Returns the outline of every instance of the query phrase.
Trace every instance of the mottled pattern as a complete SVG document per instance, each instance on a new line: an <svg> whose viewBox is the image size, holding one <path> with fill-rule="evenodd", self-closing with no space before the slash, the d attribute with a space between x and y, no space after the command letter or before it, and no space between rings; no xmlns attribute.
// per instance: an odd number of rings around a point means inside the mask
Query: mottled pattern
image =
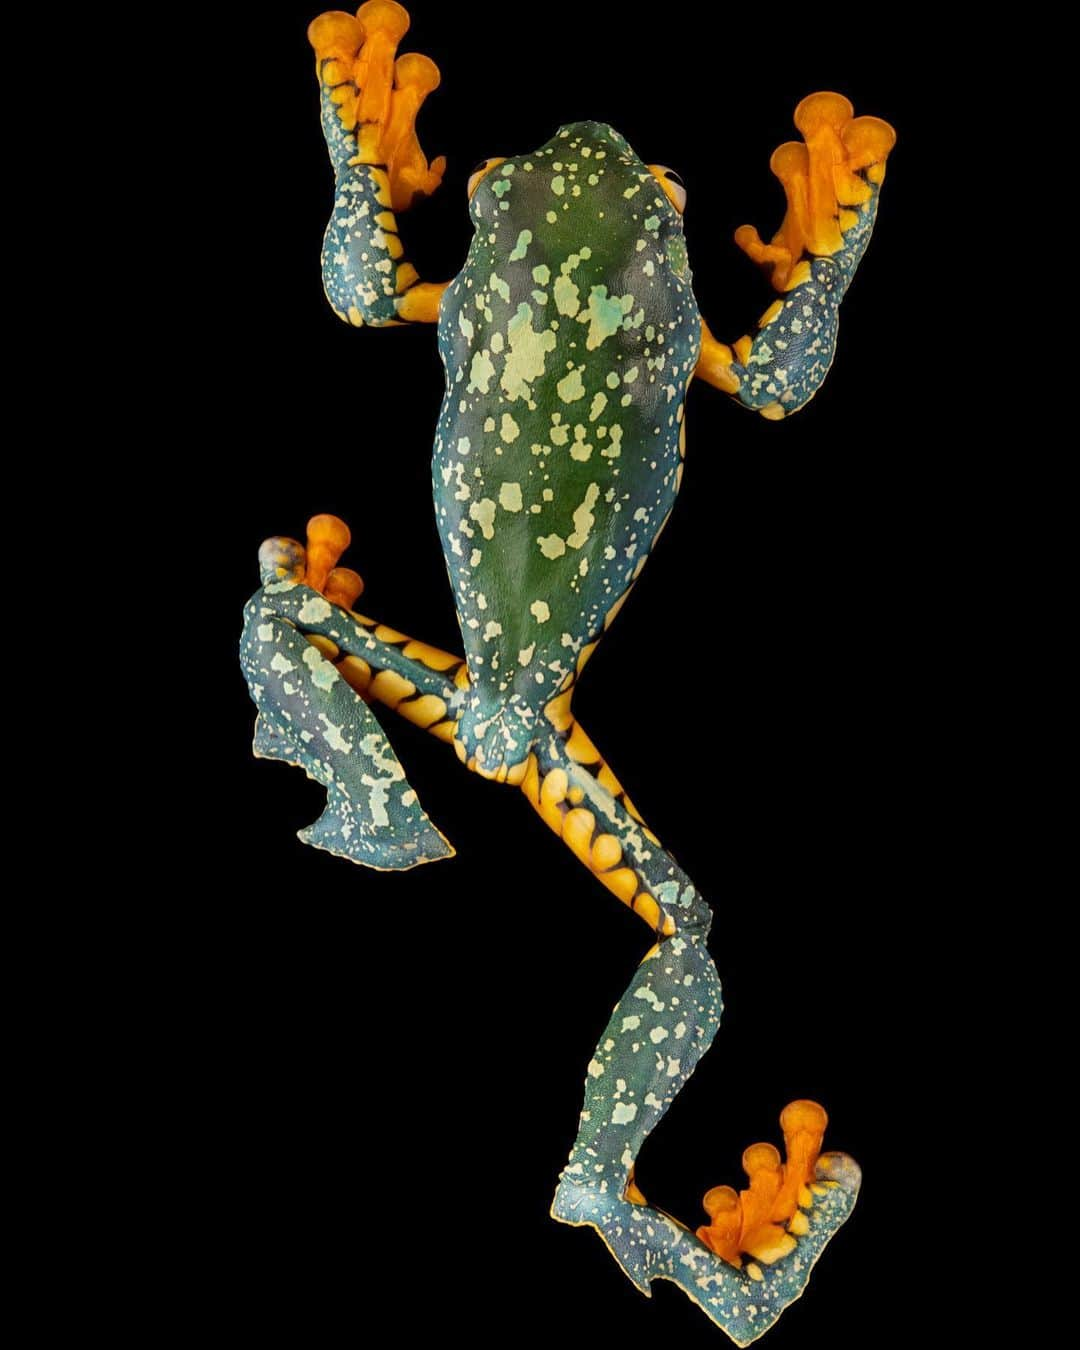
<svg viewBox="0 0 1080 1350"><path fill-rule="evenodd" d="M254 749L257 756L296 764L327 789L328 805L318 820L299 834L302 841L367 866L401 870L454 852L427 818L378 722L333 666L295 627L292 618L311 629L336 614L338 622L331 626L343 640L343 612L306 587L283 581L263 587L247 604L241 645L241 665L258 712ZM358 651L368 641L361 631L351 635Z"/></svg>
<svg viewBox="0 0 1080 1350"><path fill-rule="evenodd" d="M741 381L737 396L745 406L757 410L777 404L785 416L799 410L819 391L835 356L840 304L871 236L881 189L871 183L872 196L855 210L857 221L844 235L844 247L831 257L815 257L808 260L811 276L785 295L781 309L758 331L745 366L736 361L729 369Z"/></svg>
<svg viewBox="0 0 1080 1350"><path fill-rule="evenodd" d="M535 153L506 160L483 179L470 205L477 231L465 266L442 299L438 336L448 379L432 463L436 511L474 690L458 732L467 752L486 772L524 759L537 732L540 709L572 678L578 654L603 630L605 618L637 576L675 499L680 479L680 436L686 386L698 359L700 328L679 218L654 176L617 132L597 122L566 126Z"/></svg>

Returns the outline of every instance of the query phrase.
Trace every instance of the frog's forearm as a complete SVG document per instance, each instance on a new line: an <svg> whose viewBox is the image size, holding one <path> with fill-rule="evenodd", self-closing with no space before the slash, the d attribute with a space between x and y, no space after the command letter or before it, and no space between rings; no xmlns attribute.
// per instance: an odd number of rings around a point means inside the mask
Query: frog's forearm
<svg viewBox="0 0 1080 1350"><path fill-rule="evenodd" d="M853 118L851 104L839 94L820 93L803 100L794 117L806 143L786 143L773 154L771 167L784 186L788 202L786 219L771 244L764 244L752 226L742 226L735 241L756 261L771 267L773 287L781 294L762 314L755 337L745 336L731 346L718 342L703 322L701 355L696 374L770 420L779 420L804 406L820 388L835 354L839 305L866 248L874 223L887 156L896 138L889 124L872 117Z"/></svg>
<svg viewBox="0 0 1080 1350"><path fill-rule="evenodd" d="M322 15L311 24L308 36L315 50L320 90L322 127L335 175L335 200L324 241L322 260L324 287L332 308L345 322L375 326L436 321L444 284L423 283L405 254L395 213L408 209L415 197L429 194L439 185L446 162L440 158L429 167L414 134L415 117L424 99L439 83L439 71L429 59L413 52L394 60L396 47L410 24L405 9L389 0L368 0L355 17L337 11Z"/></svg>

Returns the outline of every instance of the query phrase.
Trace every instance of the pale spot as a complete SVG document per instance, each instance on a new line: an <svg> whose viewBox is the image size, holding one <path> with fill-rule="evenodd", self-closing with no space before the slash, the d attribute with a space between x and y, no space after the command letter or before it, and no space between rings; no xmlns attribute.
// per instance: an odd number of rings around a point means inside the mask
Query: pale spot
<svg viewBox="0 0 1080 1350"><path fill-rule="evenodd" d="M325 714L319 713L319 720L324 724L323 737L332 748L348 755L352 749L352 743L348 741L342 736L343 724L333 724Z"/></svg>
<svg viewBox="0 0 1080 1350"><path fill-rule="evenodd" d="M548 603L542 600L536 600L530 606L530 612L538 623L546 622L550 617L550 609Z"/></svg>
<svg viewBox="0 0 1080 1350"><path fill-rule="evenodd" d="M505 510L511 512L518 512L522 510L522 495L520 483L516 482L507 482L500 485L499 504Z"/></svg>
<svg viewBox="0 0 1080 1350"><path fill-rule="evenodd" d="M537 333L532 327L532 309L523 301L506 327L510 349L506 356L500 386L512 402L520 397L528 399L530 394L529 383L545 374L546 354L554 349L557 341L555 333L547 330Z"/></svg>
<svg viewBox="0 0 1080 1350"><path fill-rule="evenodd" d="M470 504L469 517L480 525L483 537L488 540L494 538L494 529L493 525L496 508L496 503L491 499L485 498Z"/></svg>
<svg viewBox="0 0 1080 1350"><path fill-rule="evenodd" d="M563 402L568 404L576 401L584 397L585 393L580 370L576 368L557 383L557 391L560 398Z"/></svg>
<svg viewBox="0 0 1080 1350"><path fill-rule="evenodd" d="M489 392L490 382L495 372L489 355L486 349L482 349L473 355L470 370L470 378L467 387L469 391L478 391L485 394Z"/></svg>
<svg viewBox="0 0 1080 1350"><path fill-rule="evenodd" d="M561 275L555 280L554 291L554 296L558 312L568 317L576 316L580 308L580 292L576 284L567 275Z"/></svg>
<svg viewBox="0 0 1080 1350"><path fill-rule="evenodd" d="M630 294L609 297L607 285L592 286L587 312L578 316L578 322L590 322L586 344L587 350L594 350L622 327L624 319L632 309L634 296Z"/></svg>
<svg viewBox="0 0 1080 1350"><path fill-rule="evenodd" d="M520 432L519 425L509 413L502 414L500 432L501 437L504 442L511 443L517 438Z"/></svg>
<svg viewBox="0 0 1080 1350"><path fill-rule="evenodd" d="M316 623L324 621L331 617L332 607L322 596L313 596L306 600L298 614L299 621L303 623Z"/></svg>
<svg viewBox="0 0 1080 1350"><path fill-rule="evenodd" d="M552 534L538 539L540 550L545 557L552 560L556 559L564 555L566 551L566 541L556 534Z"/></svg>
<svg viewBox="0 0 1080 1350"><path fill-rule="evenodd" d="M637 1104L632 1102L628 1103L620 1102L615 1105L612 1114L612 1124L629 1124L634 1120L637 1114Z"/></svg>
<svg viewBox="0 0 1080 1350"><path fill-rule="evenodd" d="M599 497L599 486L594 483L588 486L584 500L574 511L573 518L575 529L573 533L568 537L567 542L571 547L580 548L586 543L595 520L592 509Z"/></svg>
<svg viewBox="0 0 1080 1350"><path fill-rule="evenodd" d="M325 690L331 689L339 677L332 664L324 659L315 647L309 645L303 653L302 660L309 670L313 684L318 688Z"/></svg>
<svg viewBox="0 0 1080 1350"><path fill-rule="evenodd" d="M666 1028L659 1026L652 1029L649 1034L651 1043L658 1044L668 1037L669 1034Z"/></svg>

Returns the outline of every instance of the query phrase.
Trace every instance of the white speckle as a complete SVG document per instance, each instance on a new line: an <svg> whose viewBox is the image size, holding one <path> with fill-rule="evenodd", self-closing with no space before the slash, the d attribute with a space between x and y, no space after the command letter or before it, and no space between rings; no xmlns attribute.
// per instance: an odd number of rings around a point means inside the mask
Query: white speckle
<svg viewBox="0 0 1080 1350"><path fill-rule="evenodd" d="M343 724L333 724L326 715L319 713L319 720L324 723L323 737L331 747L347 754L352 751L352 743L348 741L342 736Z"/></svg>
<svg viewBox="0 0 1080 1350"><path fill-rule="evenodd" d="M551 534L537 539L542 555L549 559L554 560L564 555L566 551L566 542L558 534Z"/></svg>
<svg viewBox="0 0 1080 1350"><path fill-rule="evenodd" d="M522 495L520 483L516 482L505 482L500 486L499 503L502 508L509 512L518 512L522 510Z"/></svg>
<svg viewBox="0 0 1080 1350"><path fill-rule="evenodd" d="M297 615L301 623L317 623L330 618L332 611L330 604L321 596L314 596L307 599Z"/></svg>

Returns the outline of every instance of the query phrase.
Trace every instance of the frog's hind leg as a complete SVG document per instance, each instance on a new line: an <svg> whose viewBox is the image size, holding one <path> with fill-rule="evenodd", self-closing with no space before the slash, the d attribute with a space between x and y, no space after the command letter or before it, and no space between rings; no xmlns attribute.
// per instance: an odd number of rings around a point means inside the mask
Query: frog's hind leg
<svg viewBox="0 0 1080 1350"><path fill-rule="evenodd" d="M318 821L299 835L303 841L364 865L395 870L451 855L454 851L424 813L368 703L386 706L445 741L452 742L466 679L463 659L416 641L350 610L364 587L358 574L335 565L349 541L349 530L336 516L318 516L309 523L307 548L290 538L269 538L260 549L261 588L246 606L240 661L258 711L254 747L255 756L296 764L327 788L329 805Z"/></svg>
<svg viewBox="0 0 1080 1350"><path fill-rule="evenodd" d="M726 1185L710 1189L702 1202L710 1221L695 1232L648 1204L634 1181L634 1164L644 1140L660 1120L714 1038L722 1010L720 980L705 943L713 915L691 881L644 823L572 714L565 695L546 710L554 729L531 754L521 787L536 811L598 879L647 923L656 940L613 1013L588 1066L580 1129L555 1195L551 1215L564 1223L594 1226L627 1276L644 1294L657 1277L677 1283L737 1344L746 1345L766 1331L804 1288L816 1258L852 1210L860 1182L859 1168L846 1154L820 1154L826 1113L813 1102L792 1102L780 1116L788 1155L785 1163L771 1144L753 1144L742 1157L750 1184L740 1195Z"/></svg>
<svg viewBox="0 0 1080 1350"><path fill-rule="evenodd" d="M259 551L263 583L283 586L275 595L275 611L299 628L361 698L388 708L447 743L451 743L469 682L465 658L414 639L352 609L365 587L357 572L335 565L351 541L348 526L336 516L315 516L307 526L307 548L294 540L280 536L266 540Z"/></svg>

